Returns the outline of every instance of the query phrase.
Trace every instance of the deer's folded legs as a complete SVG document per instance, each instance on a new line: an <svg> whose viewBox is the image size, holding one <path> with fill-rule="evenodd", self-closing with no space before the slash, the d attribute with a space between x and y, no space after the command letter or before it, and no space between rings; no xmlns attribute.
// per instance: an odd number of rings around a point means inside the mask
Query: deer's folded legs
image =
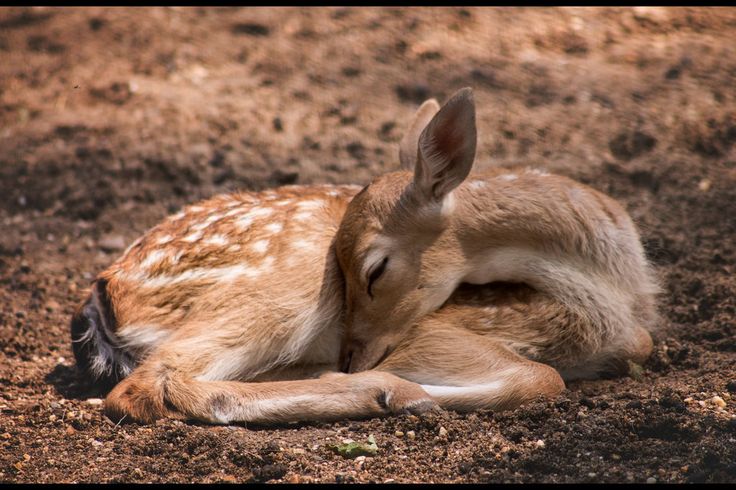
<svg viewBox="0 0 736 490"><path fill-rule="evenodd" d="M414 327L410 335L375 369L391 373L419 384L442 408L460 411L483 409L503 410L515 408L542 395L554 397L565 388L563 380L555 369L547 365L529 360L511 351L499 341L469 331L458 326L439 325L428 322L424 322Z"/></svg>

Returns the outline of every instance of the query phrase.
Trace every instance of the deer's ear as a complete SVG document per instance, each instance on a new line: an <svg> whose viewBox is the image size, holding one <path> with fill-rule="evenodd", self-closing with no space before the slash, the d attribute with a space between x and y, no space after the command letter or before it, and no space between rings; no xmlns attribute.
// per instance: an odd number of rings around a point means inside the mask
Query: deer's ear
<svg viewBox="0 0 736 490"><path fill-rule="evenodd" d="M418 156L415 168L414 185L426 199L439 200L460 184L470 172L475 156L477 137L475 118L475 107L472 89L465 87L454 94L433 118L420 134L418 142Z"/></svg>
<svg viewBox="0 0 736 490"><path fill-rule="evenodd" d="M419 108L416 112L409 128L400 143L399 149L399 153L401 168L405 170L413 170L416 166L418 150L418 144L421 132L440 109L438 102L434 99L427 99Z"/></svg>

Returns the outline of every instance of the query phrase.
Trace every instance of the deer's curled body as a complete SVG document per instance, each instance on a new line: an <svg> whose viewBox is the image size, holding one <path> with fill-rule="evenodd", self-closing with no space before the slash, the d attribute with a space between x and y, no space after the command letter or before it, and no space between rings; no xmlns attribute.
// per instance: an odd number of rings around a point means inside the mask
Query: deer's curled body
<svg viewBox="0 0 736 490"><path fill-rule="evenodd" d="M106 411L113 417L148 421L167 416L225 423L233 421L274 422L364 417L404 411L419 412L437 404L451 409L512 408L541 394L554 395L564 388L563 380L618 370L629 359L641 362L652 349L648 331L654 326L656 285L635 228L625 211L612 199L570 179L528 169L498 169L445 185L426 160L424 168L384 175L362 190L356 186L291 186L260 192L220 196L188 207L150 230L98 277L72 321L72 340L77 363L93 377L118 383L106 398ZM441 142L446 126L462 129L462 112L425 108L417 116L440 123L418 127ZM407 160L419 166L423 157L421 151ZM420 193L425 180L435 191ZM422 145L416 134L410 143Z"/></svg>

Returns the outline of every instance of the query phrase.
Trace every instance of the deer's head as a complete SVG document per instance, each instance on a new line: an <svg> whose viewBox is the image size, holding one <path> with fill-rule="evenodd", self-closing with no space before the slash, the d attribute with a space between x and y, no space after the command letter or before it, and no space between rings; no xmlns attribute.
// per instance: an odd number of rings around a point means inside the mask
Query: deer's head
<svg viewBox="0 0 736 490"><path fill-rule="evenodd" d="M450 232L456 203L452 192L469 174L474 160L476 145L475 108L471 89L465 88L453 95L441 109L433 98L422 105L400 146L400 161L405 171L390 173L377 178L357 195L348 206L336 237L336 253L346 281L346 322L340 362L343 371L356 372L374 367L394 348L402 336L416 320L438 308L452 293L461 277L464 260L458 247L453 246L454 235Z"/></svg>

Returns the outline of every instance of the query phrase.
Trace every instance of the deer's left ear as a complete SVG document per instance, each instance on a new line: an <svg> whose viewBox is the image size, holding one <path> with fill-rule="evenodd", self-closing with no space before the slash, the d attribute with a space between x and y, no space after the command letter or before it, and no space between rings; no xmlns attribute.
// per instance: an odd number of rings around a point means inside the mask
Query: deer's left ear
<svg viewBox="0 0 736 490"><path fill-rule="evenodd" d="M435 200L441 199L460 184L470 173L475 156L477 137L475 118L475 108L472 88L463 88L454 94L432 119L419 136L418 145L418 156L415 168L414 185L425 198Z"/></svg>
<svg viewBox="0 0 736 490"><path fill-rule="evenodd" d="M409 128L400 143L399 152L401 168L405 170L414 170L417 161L419 135L440 109L438 102L434 99L427 99L419 108L416 112Z"/></svg>

